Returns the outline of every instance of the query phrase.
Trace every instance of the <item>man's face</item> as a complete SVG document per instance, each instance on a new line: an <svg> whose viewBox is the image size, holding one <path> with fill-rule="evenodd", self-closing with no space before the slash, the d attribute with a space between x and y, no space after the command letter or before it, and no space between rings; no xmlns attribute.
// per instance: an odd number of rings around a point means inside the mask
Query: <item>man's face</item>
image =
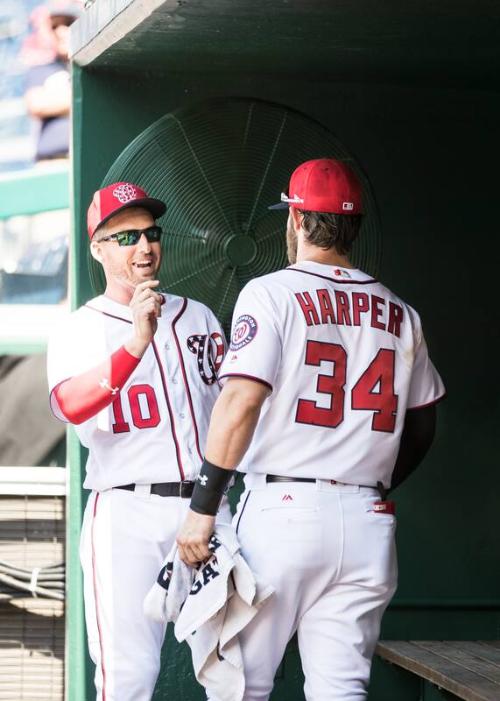
<svg viewBox="0 0 500 701"><path fill-rule="evenodd" d="M53 37L57 56L64 61L68 61L69 51L69 45L70 25L74 22L75 18L62 15L53 15L50 19Z"/></svg>
<svg viewBox="0 0 500 701"><path fill-rule="evenodd" d="M286 239L287 245L287 256L290 264L296 263L297 257L297 253L298 243L297 234L295 230L291 210L290 208L287 223Z"/></svg>
<svg viewBox="0 0 500 701"><path fill-rule="evenodd" d="M146 209L135 207L123 210L114 216L100 229L95 232L91 245L98 258L103 266L108 283L114 280L135 286L141 282L154 279L161 263L161 242L148 242L143 233L136 245L120 246L116 240L98 242L100 238L131 229L144 229L155 224L154 218Z"/></svg>

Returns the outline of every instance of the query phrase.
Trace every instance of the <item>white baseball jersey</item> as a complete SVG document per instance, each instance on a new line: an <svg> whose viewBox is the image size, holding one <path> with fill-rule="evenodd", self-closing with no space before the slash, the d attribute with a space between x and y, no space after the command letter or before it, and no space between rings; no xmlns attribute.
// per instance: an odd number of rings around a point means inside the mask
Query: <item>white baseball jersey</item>
<svg viewBox="0 0 500 701"><path fill-rule="evenodd" d="M241 292L234 312L231 344L221 369L220 378L246 377L262 382L273 391L264 404L250 448L238 469L242 471L335 480L349 484L374 485L379 481L389 488L398 451L406 410L434 403L444 395L444 386L429 358L418 314L383 285L361 271L306 261L251 281Z"/></svg>
<svg viewBox="0 0 500 701"><path fill-rule="evenodd" d="M220 390L216 377L224 354L224 338L222 329L210 310L199 302L168 294L166 299L154 338L140 362L110 406L75 428L83 445L90 448L84 487L99 491L130 483L145 484L195 479L201 464L211 410ZM72 313L48 343L48 376L52 410L59 419L64 419L52 390L63 381L91 369L104 361L132 336L132 309L100 295Z"/></svg>

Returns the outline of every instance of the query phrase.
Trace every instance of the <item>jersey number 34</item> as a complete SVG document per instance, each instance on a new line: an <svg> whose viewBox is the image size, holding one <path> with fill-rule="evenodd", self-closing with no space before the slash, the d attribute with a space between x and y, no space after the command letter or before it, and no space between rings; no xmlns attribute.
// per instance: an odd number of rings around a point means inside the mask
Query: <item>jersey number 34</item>
<svg viewBox="0 0 500 701"><path fill-rule="evenodd" d="M329 361L333 363L333 375L318 374L317 392L331 396L330 408L319 407L313 400L299 399L296 414L296 422L306 424L334 428L338 427L344 420L345 400L345 389L347 369L347 353L342 345L315 341L307 341L305 365L320 366L322 361ZM392 433L395 429L398 398L394 390L395 352L389 349L380 349L372 361L356 382L351 391L351 408L355 410L370 411L374 413L371 430Z"/></svg>

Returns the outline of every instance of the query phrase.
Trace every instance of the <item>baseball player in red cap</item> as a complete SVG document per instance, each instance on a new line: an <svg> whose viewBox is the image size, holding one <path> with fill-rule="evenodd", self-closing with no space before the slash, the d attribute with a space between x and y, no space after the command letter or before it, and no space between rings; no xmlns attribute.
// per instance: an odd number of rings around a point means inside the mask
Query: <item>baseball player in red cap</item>
<svg viewBox="0 0 500 701"><path fill-rule="evenodd" d="M160 265L162 228L154 221L165 213L165 204L130 182L118 182L96 192L87 213L91 255L102 264L106 279L106 291L71 314L48 344L48 376L52 411L60 419L74 424L82 444L89 449L84 486L91 490L84 516L81 539L81 559L84 576L85 609L90 653L96 665L95 682L99 701L150 701L160 667L160 651L166 628L144 616L143 599L157 577L187 509L201 461L211 410L219 391L216 375L224 353L223 331L209 308L192 300L158 292L157 273ZM230 519L228 506L222 507L221 518Z"/></svg>
<svg viewBox="0 0 500 701"><path fill-rule="evenodd" d="M429 358L418 314L385 286L350 263L349 254L362 220L362 190L354 173L345 163L327 158L304 162L294 172L280 206L288 210L287 239L290 267L254 280L243 289L236 304L230 348L221 368L222 392L213 410L203 464L193 494L190 511L177 539L183 559L190 564L208 556L207 543L224 487L235 467L245 473L245 488L234 520L244 556L252 569L275 588L275 595L240 636L246 677L245 701L264 701L270 697L274 676L290 638L297 632L305 679L305 697L312 701L361 701L366 698L371 663L383 613L397 586L397 569L394 536L396 523L394 503L385 494L403 481L424 457L434 437L436 404L444 395L444 386Z"/></svg>

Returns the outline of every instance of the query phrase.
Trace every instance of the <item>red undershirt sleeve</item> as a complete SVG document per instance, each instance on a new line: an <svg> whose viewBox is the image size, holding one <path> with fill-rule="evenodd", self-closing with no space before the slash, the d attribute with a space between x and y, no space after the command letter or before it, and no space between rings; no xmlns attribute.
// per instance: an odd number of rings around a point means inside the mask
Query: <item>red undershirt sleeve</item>
<svg viewBox="0 0 500 701"><path fill-rule="evenodd" d="M53 389L51 399L55 399L62 415L72 424L80 424L94 416L100 411L112 403L115 397L122 388L141 360L132 355L122 346L105 361L92 369L63 381Z"/></svg>

